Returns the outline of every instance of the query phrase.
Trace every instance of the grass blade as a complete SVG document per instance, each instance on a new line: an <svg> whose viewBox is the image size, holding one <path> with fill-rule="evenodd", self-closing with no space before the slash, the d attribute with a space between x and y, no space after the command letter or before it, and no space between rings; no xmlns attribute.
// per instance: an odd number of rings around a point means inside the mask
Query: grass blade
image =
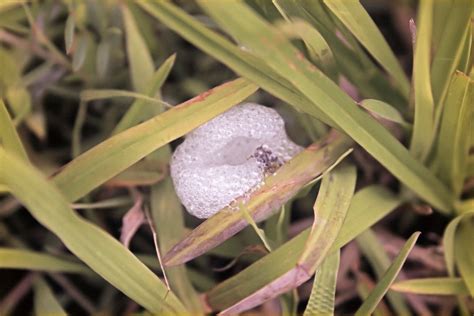
<svg viewBox="0 0 474 316"><path fill-rule="evenodd" d="M126 38L126 44L128 61L130 66L130 77L135 91L142 93L146 93L146 84L149 82L153 75L154 66L152 57L146 44L141 34L133 16L129 8L123 5L121 7L124 23Z"/></svg>
<svg viewBox="0 0 474 316"><path fill-rule="evenodd" d="M307 229L269 254L251 265L239 273L221 283L207 293L207 301L214 310L221 310L230 306L245 298L284 274L295 266L303 251L310 231L310 229ZM353 198L350 207L343 225L332 247L330 252L336 251L383 217L402 203L402 200L379 186L370 186L356 193ZM277 266L274 262L278 262Z"/></svg>
<svg viewBox="0 0 474 316"><path fill-rule="evenodd" d="M281 167L275 175L267 177L264 184L248 196L237 199L229 206L220 211L197 227L187 236L170 250L164 260L166 265L174 265L186 262L202 254L231 237L248 225L247 220L237 211L239 203L244 202L249 213L253 218L255 222L259 222L267 218L289 199L293 196L306 184L330 167L350 146L346 138L339 134L332 134L320 142L309 147L286 164Z"/></svg>
<svg viewBox="0 0 474 316"><path fill-rule="evenodd" d="M421 161L424 162L431 148L434 134L434 103L431 88L430 66L431 64L431 39L433 16L433 0L425 0L420 2L416 23L415 45L413 65L413 73L414 107L415 107L413 131L410 144L410 152Z"/></svg>
<svg viewBox="0 0 474 316"><path fill-rule="evenodd" d="M100 275L118 289L151 312L172 312L184 311L184 307L173 293L169 293L166 287L155 274L151 271L127 249L115 239L103 230L79 217L69 206L69 202L59 190L38 171L0 148L0 165L9 167L0 169L0 180L8 186L12 193L31 213L38 221L58 236L70 251L83 261L93 270Z"/></svg>
<svg viewBox="0 0 474 316"><path fill-rule="evenodd" d="M19 137L13 124L3 100L0 99L0 144L8 151L16 155L23 160L28 161L28 157Z"/></svg>
<svg viewBox="0 0 474 316"><path fill-rule="evenodd" d="M231 68L236 72L253 82L257 82L260 87L265 90L294 106L301 111L305 108L311 108L314 116L331 126L336 126L326 115L313 106L310 100L295 91L295 87L286 79L278 74L270 68L263 62L254 56L245 52L234 45L222 36L212 31L197 21L185 12L172 4L164 1L159 1L154 3L142 1L137 3L140 6L147 12L158 19L192 43L210 55L216 58Z"/></svg>
<svg viewBox="0 0 474 316"><path fill-rule="evenodd" d="M378 240L374 232L370 228L363 233L359 235L356 239L358 246L361 251L367 259L374 270L378 280L382 278L384 273L390 265L390 260L384 249L382 244ZM410 315L410 311L401 295L393 292L387 292L387 298L395 310L397 315Z"/></svg>
<svg viewBox="0 0 474 316"><path fill-rule="evenodd" d="M92 271L80 263L70 261L44 253L21 249L5 248L0 248L0 269L22 269L42 271L55 272L72 273L91 274Z"/></svg>
<svg viewBox="0 0 474 316"><path fill-rule="evenodd" d="M423 278L421 279L414 279L401 281L396 283L392 285L390 289L398 292L418 294L427 295L468 295L469 292L465 284L461 278Z"/></svg>
<svg viewBox="0 0 474 316"><path fill-rule="evenodd" d="M468 217L464 220L460 222L457 232L454 245L455 255L455 259L459 272L467 287L469 291L471 297L474 297L474 253L472 250L472 246L474 243L474 223L473 219Z"/></svg>
<svg viewBox="0 0 474 316"><path fill-rule="evenodd" d="M386 120L397 123L407 128L412 126L410 123L406 122L402 115L397 109L386 103L382 101L373 99L366 99L362 101L361 100L360 104L363 108L376 115Z"/></svg>
<svg viewBox="0 0 474 316"><path fill-rule="evenodd" d="M120 97L132 98L154 104L155 105L162 105L166 104L164 102L158 99L142 94L130 91L119 90L109 89L89 89L81 91L80 97L82 101L87 102L94 100L106 99Z"/></svg>
<svg viewBox="0 0 474 316"><path fill-rule="evenodd" d="M43 315L66 316L67 314L61 306L50 287L43 278L40 277L35 280L34 289L34 310L36 315Z"/></svg>
<svg viewBox="0 0 474 316"><path fill-rule="evenodd" d="M314 106L324 113L390 171L397 178L424 199L443 212L448 213L452 210L453 197L451 192L424 166L413 158L403 145L381 125L368 114L360 109L349 96L345 93L333 82L306 60L302 54L291 45L284 35L259 17L249 8L240 2L223 3L215 0L203 0L199 3L220 25L275 71L292 82L297 89L309 99L313 101ZM310 109L304 108L308 113L313 114Z"/></svg>
<svg viewBox="0 0 474 316"><path fill-rule="evenodd" d="M61 188L63 193L69 201L74 201L88 193L155 150L175 139L184 135L200 125L242 101L256 91L257 87L243 79L238 79L214 88L143 123L114 136L96 146L75 159L65 166L60 173L55 176L53 180L56 185Z"/></svg>
<svg viewBox="0 0 474 316"><path fill-rule="evenodd" d="M470 143L470 134L466 132L473 128L472 123L474 96L474 81L463 73L456 72L451 82L446 99L441 121L438 144L436 161L440 178L448 185L452 188L456 196L460 196L467 169L467 158L469 153Z"/></svg>
<svg viewBox="0 0 474 316"><path fill-rule="evenodd" d="M159 184L152 187L151 196L151 208L154 225L157 231L159 244L161 252L164 253L170 249L183 235L185 231L183 212L181 204L174 191L171 179L168 177ZM185 266L179 266L165 269L170 283L171 288L179 298L181 298L190 311L194 313L200 313L202 310L201 302L189 280Z"/></svg>
<svg viewBox="0 0 474 316"><path fill-rule="evenodd" d="M418 231L409 238L399 253L376 286L371 292L368 297L354 315L358 316L368 315L373 312L397 276L401 269L409 253L415 244L420 234Z"/></svg>
<svg viewBox="0 0 474 316"><path fill-rule="evenodd" d="M309 237L306 241L303 251L294 267L276 279L240 301L221 312L221 315L233 315L244 311L259 305L268 300L295 288L311 278L330 250L343 223L352 198L355 186L356 176L356 170L353 165L338 165L333 171L326 174L323 178L320 191L313 208L315 216Z"/></svg>
<svg viewBox="0 0 474 316"><path fill-rule="evenodd" d="M436 51L431 68L431 81L433 92L434 101L437 107L440 107L447 92L449 80L454 72L460 59L464 43L464 39L466 35L474 7L474 3L469 0L452 0L449 10L449 12L445 18L445 23L439 24L444 26L440 38L439 45Z"/></svg>
<svg viewBox="0 0 474 316"><path fill-rule="evenodd" d="M150 111L149 105L142 99L137 99L130 107L114 129L113 134L116 134L126 129L135 125L145 118L147 113L154 113L155 115L163 111L165 109L161 106L153 111ZM163 63L153 75L149 82L147 84L147 96L158 99L160 94L160 90L171 70L174 64L176 57L175 53L168 58Z"/></svg>
<svg viewBox="0 0 474 316"><path fill-rule="evenodd" d="M336 290L337 273L339 268L340 255L340 251L335 251L327 256L320 266L316 271L312 289L310 297L305 310L303 316L320 315L334 315L335 302L334 302Z"/></svg>
<svg viewBox="0 0 474 316"><path fill-rule="evenodd" d="M353 34L370 53L387 71L396 81L404 95L408 95L409 87L409 83L405 74L394 54L373 21L358 0L324 0L324 2L331 10Z"/></svg>

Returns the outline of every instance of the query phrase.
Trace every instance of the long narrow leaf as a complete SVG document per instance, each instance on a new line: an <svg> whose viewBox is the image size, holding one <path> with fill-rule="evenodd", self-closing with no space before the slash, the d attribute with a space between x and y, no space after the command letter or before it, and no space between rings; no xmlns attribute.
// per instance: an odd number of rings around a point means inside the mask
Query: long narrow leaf
<svg viewBox="0 0 474 316"><path fill-rule="evenodd" d="M96 146L70 162L53 180L56 185L61 188L63 193L69 201L75 201L155 150L175 139L183 135L242 101L256 91L257 87L242 79L236 80L219 86L167 111L162 114L112 137Z"/></svg>
<svg viewBox="0 0 474 316"><path fill-rule="evenodd" d="M324 0L324 2L332 11L336 15L367 49L372 55L394 78L405 95L408 95L409 85L407 78L403 71L394 54L373 21L358 0Z"/></svg>
<svg viewBox="0 0 474 316"><path fill-rule="evenodd" d="M240 2L224 2L213 0L201 0L201 5L220 25L275 71L292 82L297 89L309 99L313 101L314 108L318 108L323 112L390 171L402 182L441 211L447 213L451 211L453 200L452 193L424 166L413 158L402 144L381 125L368 114L360 109L349 96L345 93L333 82L306 60L302 54L292 46L285 36L259 17L251 10ZM315 115L314 111L309 108L304 108L310 114Z"/></svg>
<svg viewBox="0 0 474 316"><path fill-rule="evenodd" d="M13 124L3 100L0 99L0 144L8 151L15 154L20 158L28 162L28 158L24 148Z"/></svg>
<svg viewBox="0 0 474 316"><path fill-rule="evenodd" d="M38 278L35 280L34 291L34 310L36 315L43 315L66 316L67 314L61 306L48 284L42 278Z"/></svg>
<svg viewBox="0 0 474 316"><path fill-rule="evenodd" d="M469 292L465 284L461 278L425 278L421 279L415 279L400 281L392 285L391 289L398 292L418 294L429 295L468 295Z"/></svg>
<svg viewBox="0 0 474 316"><path fill-rule="evenodd" d="M415 244L420 234L418 231L409 238L393 262L387 270L382 278L371 292L367 298L354 315L359 316L369 315L373 312L397 276L401 269L411 250Z"/></svg>
<svg viewBox="0 0 474 316"><path fill-rule="evenodd" d="M69 206L69 202L56 186L46 179L39 171L0 148L0 165L8 167L0 169L0 181L6 184L14 195L31 213L38 221L58 236L70 251L83 261L92 269L117 288L148 310L156 313L161 312L173 312L184 311L184 307L173 293L169 293L166 287L155 274L151 271L126 248L119 242L103 230L79 217Z"/></svg>
<svg viewBox="0 0 474 316"><path fill-rule="evenodd" d="M63 259L44 253L36 252L28 250L8 248L0 248L0 269L22 269L53 272L62 272L73 273L90 274L91 272L88 268L81 264Z"/></svg>
<svg viewBox="0 0 474 316"><path fill-rule="evenodd" d="M287 272L295 266L304 249L305 244L311 229L307 229L294 238L234 276L221 283L207 293L207 300L211 307L216 310L224 309L234 304L255 292ZM402 203L401 199L394 196L383 188L376 186L372 186L366 188L355 194L352 200L351 205L343 225L331 249L331 252L336 251L387 214Z"/></svg>

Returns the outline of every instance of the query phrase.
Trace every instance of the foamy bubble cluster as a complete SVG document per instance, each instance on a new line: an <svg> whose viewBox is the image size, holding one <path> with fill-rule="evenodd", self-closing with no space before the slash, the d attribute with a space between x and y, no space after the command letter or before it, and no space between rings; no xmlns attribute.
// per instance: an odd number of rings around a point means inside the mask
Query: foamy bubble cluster
<svg viewBox="0 0 474 316"><path fill-rule="evenodd" d="M280 165L290 159L303 149L291 141L286 134L283 119L275 110L264 106L252 103L246 103L234 107L188 134L183 143L178 146L171 160L171 174L177 195L189 213L199 218L208 218L231 203L235 199L249 192L263 182L266 173L273 172Z"/></svg>

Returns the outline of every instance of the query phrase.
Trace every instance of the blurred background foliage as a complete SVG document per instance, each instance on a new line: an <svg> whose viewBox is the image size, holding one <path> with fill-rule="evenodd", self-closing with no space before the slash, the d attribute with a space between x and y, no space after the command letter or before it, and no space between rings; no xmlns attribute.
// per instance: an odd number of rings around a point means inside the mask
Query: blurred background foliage
<svg viewBox="0 0 474 316"><path fill-rule="evenodd" d="M468 314L474 312L473 201L474 160L472 155L473 133L473 4L470 0L378 1L309 0L193 1L44 0L30 1L0 0L0 113L0 314L128 314L136 312L212 313L225 310L230 313L249 309L262 314L370 314ZM288 167L265 184L290 183L293 187L268 195L258 193L250 200L246 219L224 213L203 223L183 211L166 170L172 151L187 132L245 99L271 106L283 115L290 138L301 145L320 144L294 162L300 169ZM280 285L284 294L269 300L253 295L257 290L272 291ZM310 80L305 76L305 58L325 74ZM308 276L286 284L285 273L299 273L297 262L306 268ZM314 216L327 219L332 225L312 227ZM267 204L278 205L259 218L255 214ZM167 264L191 263L161 270L161 256ZM263 36L284 41L272 41L267 51ZM154 233L157 237L160 259L156 258ZM293 60L297 71L280 60ZM295 48L303 54L286 59ZM196 229L188 239L181 240L191 229ZM322 183L312 180L324 174ZM349 137L329 130L336 128ZM263 223L257 228L252 218Z"/></svg>

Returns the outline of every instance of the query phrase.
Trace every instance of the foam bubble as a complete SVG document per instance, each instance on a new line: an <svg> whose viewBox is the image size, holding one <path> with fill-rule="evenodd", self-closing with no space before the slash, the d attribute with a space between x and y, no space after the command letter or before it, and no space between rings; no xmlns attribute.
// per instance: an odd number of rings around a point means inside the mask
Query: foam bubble
<svg viewBox="0 0 474 316"><path fill-rule="evenodd" d="M187 136L182 144L178 146L171 159L171 174L177 195L189 213L199 218L208 218L231 203L235 199L249 192L262 183L266 174L275 172L275 169L301 151L302 147L295 144L289 139L285 132L283 118L274 110L264 106L252 103L246 103L234 107L191 132Z"/></svg>

